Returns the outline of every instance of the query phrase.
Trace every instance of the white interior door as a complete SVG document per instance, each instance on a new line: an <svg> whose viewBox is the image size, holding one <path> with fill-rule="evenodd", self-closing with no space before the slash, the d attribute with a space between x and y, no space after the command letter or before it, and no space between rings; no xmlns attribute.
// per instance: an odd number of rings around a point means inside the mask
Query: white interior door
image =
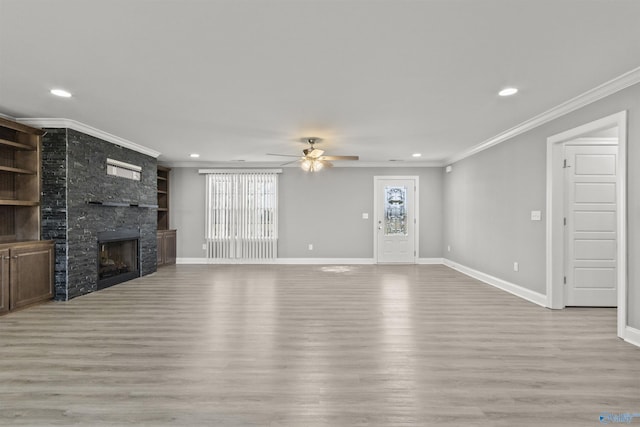
<svg viewBox="0 0 640 427"><path fill-rule="evenodd" d="M576 146L566 145L565 150L566 165L565 170L565 215L566 219L565 234L565 274L566 278L565 299L567 306L617 306L617 196L617 146Z"/></svg>
<svg viewBox="0 0 640 427"><path fill-rule="evenodd" d="M416 244L416 193L417 183L415 178L398 177L400 178L376 178L376 217L375 221L376 227L377 263L415 263L417 255Z"/></svg>

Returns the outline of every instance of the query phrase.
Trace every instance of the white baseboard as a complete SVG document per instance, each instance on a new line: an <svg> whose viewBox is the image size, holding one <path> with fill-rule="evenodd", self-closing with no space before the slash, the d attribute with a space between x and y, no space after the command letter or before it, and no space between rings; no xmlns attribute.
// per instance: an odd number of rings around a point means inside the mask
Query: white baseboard
<svg viewBox="0 0 640 427"><path fill-rule="evenodd" d="M418 258L416 264L423 265L431 265L444 264L444 259L442 258Z"/></svg>
<svg viewBox="0 0 640 427"><path fill-rule="evenodd" d="M337 265L373 264L376 262L371 258L278 258L274 260L219 260L204 258L176 258L176 264L269 264L292 265Z"/></svg>
<svg viewBox="0 0 640 427"><path fill-rule="evenodd" d="M288 264L317 265L353 265L374 264L375 260L372 258L279 258L275 260L275 264L281 264L285 265Z"/></svg>
<svg viewBox="0 0 640 427"><path fill-rule="evenodd" d="M176 264L209 264L210 259L204 258L176 258Z"/></svg>
<svg viewBox="0 0 640 427"><path fill-rule="evenodd" d="M624 340L629 343L634 345L640 347L640 330L626 325L625 329L625 333Z"/></svg>
<svg viewBox="0 0 640 427"><path fill-rule="evenodd" d="M176 264L189 264L193 265L214 264L275 264L275 260L247 260L241 259L235 260L221 260L205 258L176 258Z"/></svg>
<svg viewBox="0 0 640 427"><path fill-rule="evenodd" d="M459 264L447 259L444 259L444 264L451 268L476 279L512 294L543 307L547 307L547 296L523 287L503 280Z"/></svg>

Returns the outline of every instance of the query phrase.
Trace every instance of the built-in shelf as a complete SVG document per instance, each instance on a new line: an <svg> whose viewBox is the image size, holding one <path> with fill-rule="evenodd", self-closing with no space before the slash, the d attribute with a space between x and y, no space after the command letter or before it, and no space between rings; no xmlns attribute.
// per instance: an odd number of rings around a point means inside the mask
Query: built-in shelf
<svg viewBox="0 0 640 427"><path fill-rule="evenodd" d="M170 168L158 165L157 170L157 201L158 205L157 230L167 230L170 228L169 213L169 204L170 190L169 186L170 172Z"/></svg>
<svg viewBox="0 0 640 427"><path fill-rule="evenodd" d="M29 145L0 138L0 146L8 147L17 150L31 151L35 151L36 147Z"/></svg>
<svg viewBox="0 0 640 427"><path fill-rule="evenodd" d="M26 201L22 200L4 199L0 199L0 205L9 206L33 206L31 207L39 206L40 203L37 201Z"/></svg>
<svg viewBox="0 0 640 427"><path fill-rule="evenodd" d="M41 179L40 175L41 161L41 138L44 133L41 129L37 129L0 117L0 241L5 243L38 241L40 237L40 216Z"/></svg>
<svg viewBox="0 0 640 427"><path fill-rule="evenodd" d="M35 171L21 168L10 167L6 166L0 166L0 172L5 172L21 174L30 175L34 175L38 172Z"/></svg>
<svg viewBox="0 0 640 427"><path fill-rule="evenodd" d="M170 168L158 165L157 170L157 199L158 203L157 216L157 237L158 241L157 246L157 265L160 266L170 264L175 264L176 260L176 251L177 231L170 229L169 213L170 181Z"/></svg>

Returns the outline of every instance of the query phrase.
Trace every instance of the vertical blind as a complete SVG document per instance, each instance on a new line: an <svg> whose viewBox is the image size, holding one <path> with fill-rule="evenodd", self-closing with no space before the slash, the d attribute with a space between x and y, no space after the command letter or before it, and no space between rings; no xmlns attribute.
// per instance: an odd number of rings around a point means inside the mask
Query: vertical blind
<svg viewBox="0 0 640 427"><path fill-rule="evenodd" d="M278 182L277 172L219 172L206 174L206 202L205 225L207 257L211 259L230 260L271 260L277 258L278 216L278 196L277 192Z"/></svg>

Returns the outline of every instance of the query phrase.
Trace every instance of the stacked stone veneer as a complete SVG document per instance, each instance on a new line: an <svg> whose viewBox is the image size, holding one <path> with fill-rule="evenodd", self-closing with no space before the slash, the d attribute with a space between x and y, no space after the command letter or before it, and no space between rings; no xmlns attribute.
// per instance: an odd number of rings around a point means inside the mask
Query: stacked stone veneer
<svg viewBox="0 0 640 427"><path fill-rule="evenodd" d="M153 205L157 204L157 162L154 158L71 129L46 129L47 133L43 138L42 157L42 169L43 191L41 202L42 220L42 239L56 241L55 299L66 300L97 290L97 233L125 228L130 229L136 228L140 230L140 252L143 275L155 272L157 267L157 214L155 209L135 207L113 207L89 204L90 201L135 203ZM106 170L107 157L142 167L141 180L137 181L107 175Z"/></svg>

